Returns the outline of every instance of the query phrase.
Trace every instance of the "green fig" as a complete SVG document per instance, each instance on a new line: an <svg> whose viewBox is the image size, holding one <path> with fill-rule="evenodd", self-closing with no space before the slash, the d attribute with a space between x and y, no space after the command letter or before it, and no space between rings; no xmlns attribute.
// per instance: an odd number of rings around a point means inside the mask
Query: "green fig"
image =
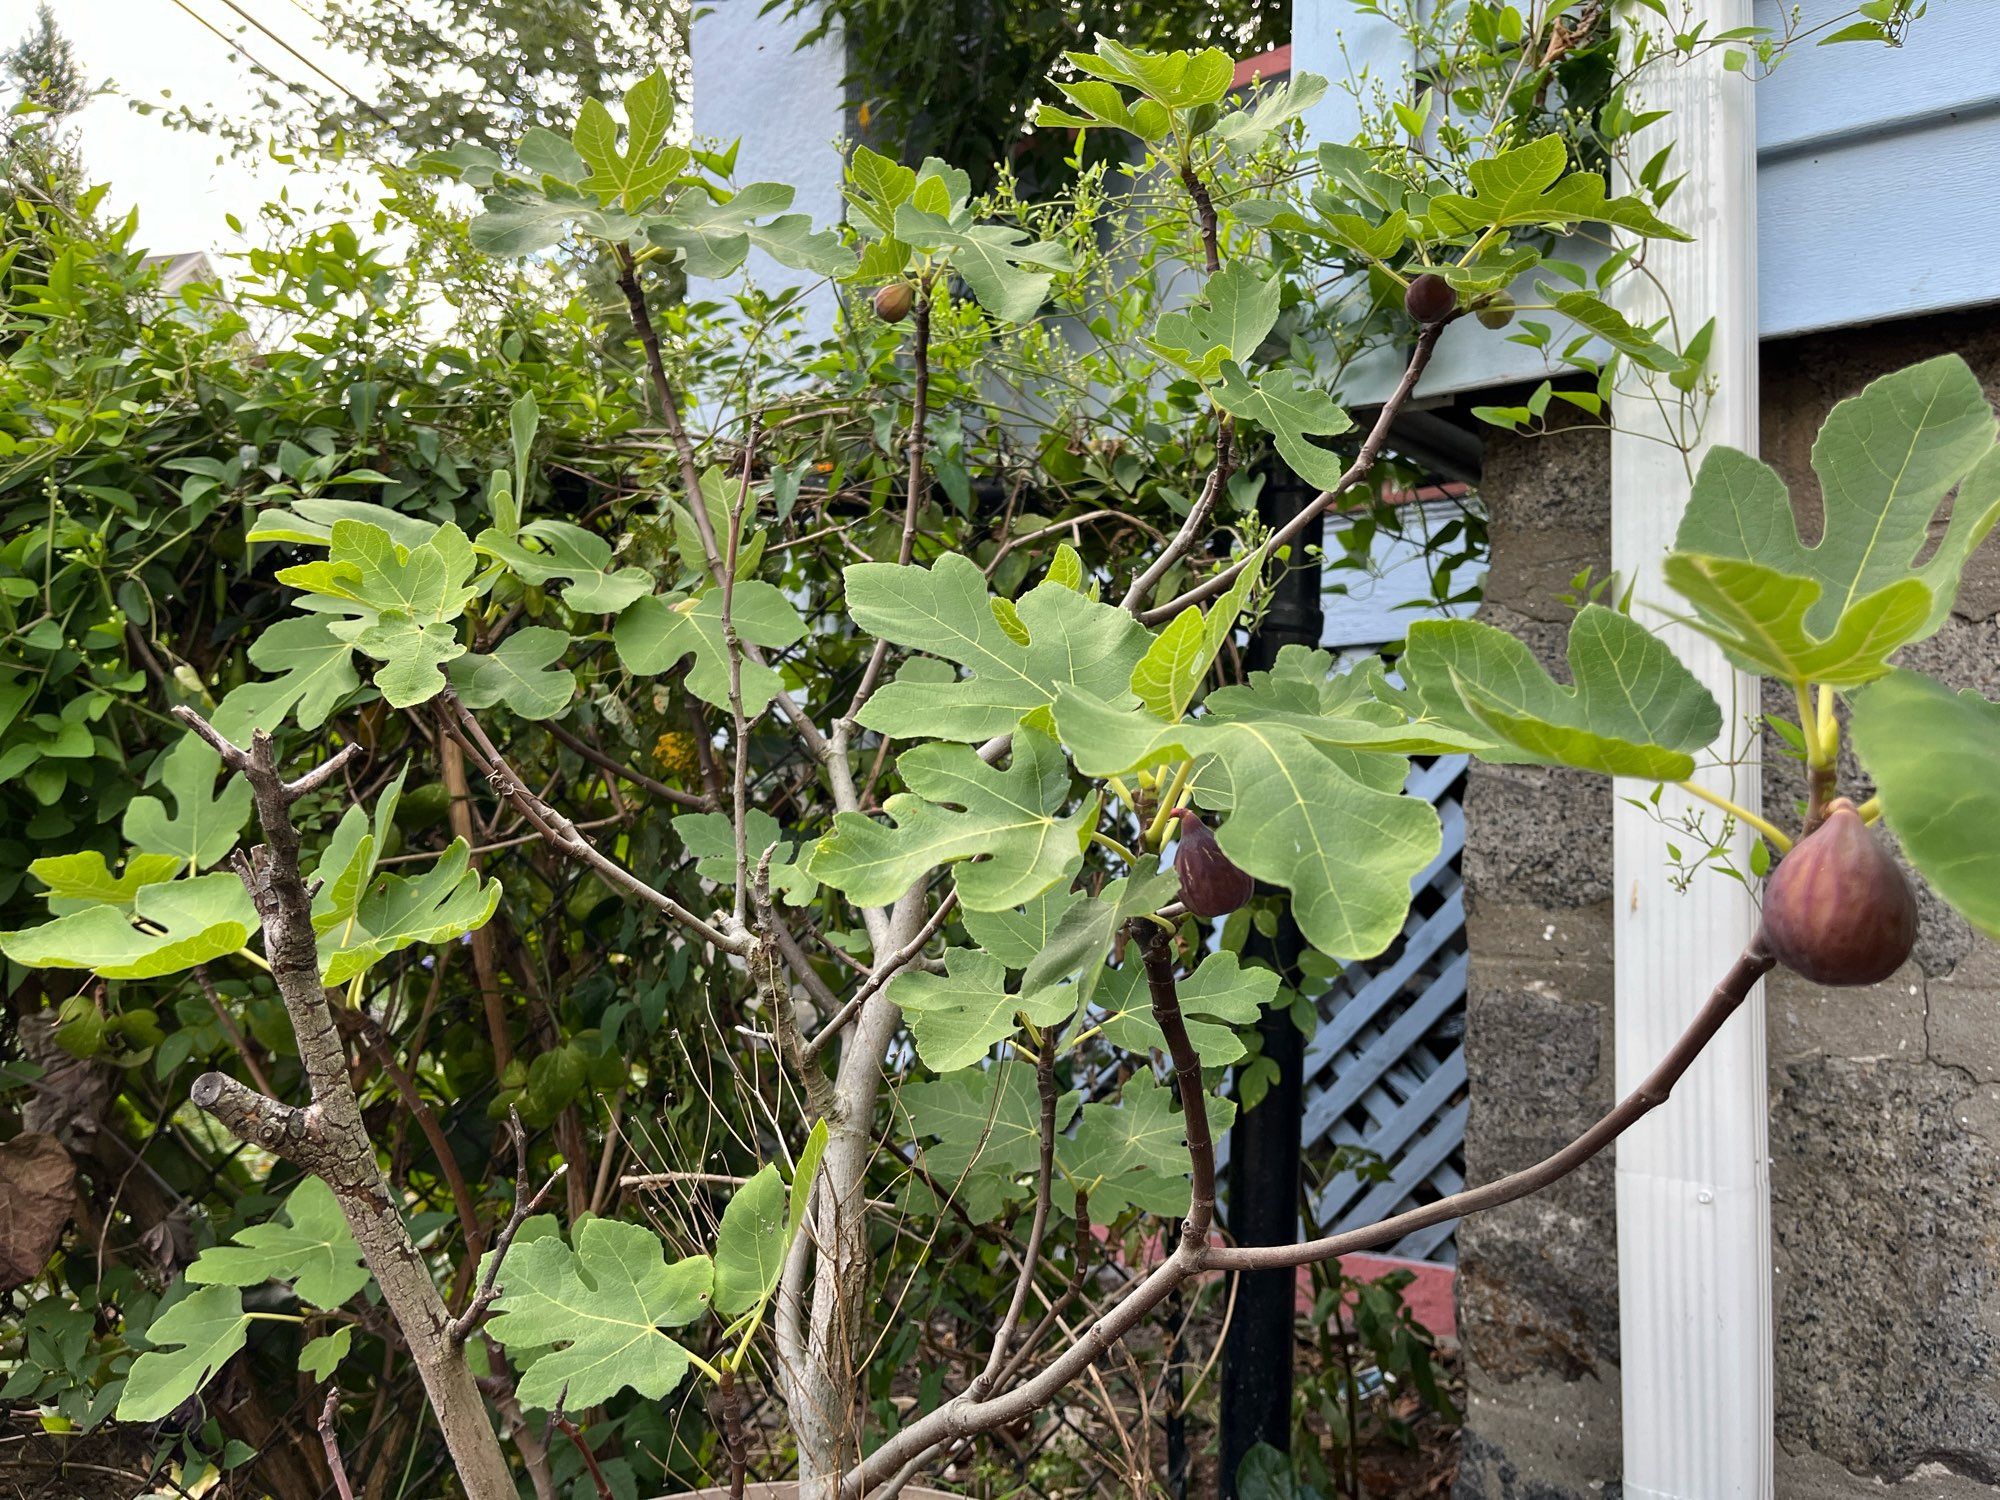
<svg viewBox="0 0 2000 1500"><path fill-rule="evenodd" d="M1784 856L1767 884L1763 905L1763 938L1772 956L1810 981L1831 986L1871 985L1889 977L1910 957L1918 931L1918 908L1908 878L1875 837L1850 800L1834 799L1822 824Z"/></svg>
<svg viewBox="0 0 2000 1500"><path fill-rule="evenodd" d="M1481 325L1492 330L1500 330L1512 322L1517 305L1508 293L1502 291L1491 294L1478 308L1476 315Z"/></svg>
<svg viewBox="0 0 2000 1500"><path fill-rule="evenodd" d="M1180 822L1175 864L1181 900L1190 912L1205 919L1226 916L1246 904L1254 892L1254 879L1236 865L1223 853L1214 835L1194 810L1182 807L1174 814Z"/></svg>

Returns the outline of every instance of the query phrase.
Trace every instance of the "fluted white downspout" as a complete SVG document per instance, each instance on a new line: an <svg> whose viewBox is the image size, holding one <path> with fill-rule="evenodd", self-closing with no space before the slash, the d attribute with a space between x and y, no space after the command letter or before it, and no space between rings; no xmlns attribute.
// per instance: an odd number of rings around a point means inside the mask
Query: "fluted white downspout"
<svg viewBox="0 0 2000 1500"><path fill-rule="evenodd" d="M1731 1020L1671 1099L1618 1142L1616 1163L1625 1496L1632 1500L1766 1500L1772 1493L1773 1445L1770 1222L1765 1048L1762 1004L1755 998ZM1685 174L1665 214L1696 237L1692 244L1649 243L1643 276L1624 277L1623 310L1642 325L1672 309L1680 339L1716 318L1709 369L1716 383L1701 441L1755 452L1758 445L1755 127L1751 84L1715 51L1681 65L1649 65L1640 82L1638 108L1669 113L1632 143L1631 161L1644 162L1669 141L1676 146L1666 176ZM1623 782L1614 815L1617 1079L1621 1094L1654 1065L1752 934L1756 913L1746 888L1723 876L1702 872L1684 895L1671 889L1665 836L1653 818L1623 802L1651 789ZM1622 578L1636 578L1639 608L1671 601L1658 573L1687 497L1688 471L1678 450L1648 439L1662 430L1662 414L1644 399L1620 400L1612 446L1612 554ZM1702 780L1755 811L1759 805L1758 679L1735 670L1705 638L1671 626L1668 638L1721 704L1735 765L1700 774ZM1714 34L1753 22L1751 0L1692 0L1674 26ZM1669 787L1660 807L1669 818L1691 803ZM1748 841L1738 830L1734 854L1744 870Z"/></svg>

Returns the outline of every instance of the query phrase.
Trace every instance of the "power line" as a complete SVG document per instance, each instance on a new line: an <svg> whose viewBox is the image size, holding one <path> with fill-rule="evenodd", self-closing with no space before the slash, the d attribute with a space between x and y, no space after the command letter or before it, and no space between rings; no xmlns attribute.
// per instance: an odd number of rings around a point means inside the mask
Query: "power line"
<svg viewBox="0 0 2000 1500"><path fill-rule="evenodd" d="M393 122L372 104L303 54L286 39L259 20L235 0L223 0L224 4L275 43L304 66L324 80L337 92L344 94L380 123L393 128Z"/></svg>
<svg viewBox="0 0 2000 1500"><path fill-rule="evenodd" d="M191 7L186 0L169 0L172 4L221 41L231 52L240 54L256 69L292 92L309 105L318 105L305 87L270 66L243 44L241 37L228 34ZM343 93L386 125L392 124L362 98L301 56L290 44L250 17L246 17L253 24ZM230 0L224 0L241 14L241 9Z"/></svg>
<svg viewBox="0 0 2000 1500"><path fill-rule="evenodd" d="M241 43L240 38L233 37L222 31L183 0L170 0L170 2L222 42L233 52L241 53L256 68L297 91L297 86L266 65L245 47Z"/></svg>

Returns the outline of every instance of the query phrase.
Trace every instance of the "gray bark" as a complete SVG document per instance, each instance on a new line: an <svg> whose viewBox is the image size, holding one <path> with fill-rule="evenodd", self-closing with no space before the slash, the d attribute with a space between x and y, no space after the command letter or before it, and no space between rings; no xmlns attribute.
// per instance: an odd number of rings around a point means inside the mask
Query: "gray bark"
<svg viewBox="0 0 2000 1500"><path fill-rule="evenodd" d="M297 781L287 783L276 770L270 736L258 731L248 752L226 741L190 710L176 711L250 783L266 844L232 859L260 916L268 962L295 1034L313 1101L302 1109L281 1104L217 1072L200 1076L191 1099L241 1139L264 1147L323 1180L331 1188L393 1318L402 1332L469 1500L514 1500L517 1492L507 1461L428 1267L407 1232L382 1172L349 1079L346 1056L321 979L309 891L301 874L299 833L290 816L292 802L332 780L354 747Z"/></svg>

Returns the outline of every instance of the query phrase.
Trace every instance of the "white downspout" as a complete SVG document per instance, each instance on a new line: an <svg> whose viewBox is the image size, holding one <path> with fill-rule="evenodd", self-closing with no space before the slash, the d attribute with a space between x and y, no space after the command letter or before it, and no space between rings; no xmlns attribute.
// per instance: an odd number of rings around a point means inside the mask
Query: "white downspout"
<svg viewBox="0 0 2000 1500"><path fill-rule="evenodd" d="M1661 1108L1618 1142L1616 1164L1625 1496L1633 1500L1769 1500L1773 1482L1771 1255L1765 1047L1762 1002L1753 996ZM1709 365L1715 388L1693 464L1709 444L1758 450L1755 125L1751 83L1713 51L1681 65L1650 63L1640 79L1639 107L1670 112L1632 142L1631 161L1644 162L1669 141L1676 145L1667 176L1685 174L1664 215L1694 235L1693 244L1649 243L1643 276L1622 277L1624 312L1642 326L1672 310L1682 341L1713 315L1717 322ZM1744 886L1704 871L1684 895L1671 889L1662 829L1622 799L1651 789L1621 782L1614 817L1617 1081L1621 1095L1660 1059L1752 933L1757 914ZM1622 578L1635 579L1637 604L1653 621L1670 598L1658 574L1688 494L1688 471L1678 450L1648 438L1663 433L1663 415L1645 399L1619 400L1612 446L1612 559ZM1668 638L1720 703L1736 766L1697 774L1704 783L1757 811L1762 783L1758 747L1759 679L1734 670L1715 647L1685 627L1668 626ZM1693 0L1675 11L1675 28L1715 34L1753 22L1751 0ZM1695 805L1669 787L1660 804L1669 819ZM1739 868L1746 870L1748 841L1739 829L1732 846ZM1634 4L1625 14L1660 23Z"/></svg>

